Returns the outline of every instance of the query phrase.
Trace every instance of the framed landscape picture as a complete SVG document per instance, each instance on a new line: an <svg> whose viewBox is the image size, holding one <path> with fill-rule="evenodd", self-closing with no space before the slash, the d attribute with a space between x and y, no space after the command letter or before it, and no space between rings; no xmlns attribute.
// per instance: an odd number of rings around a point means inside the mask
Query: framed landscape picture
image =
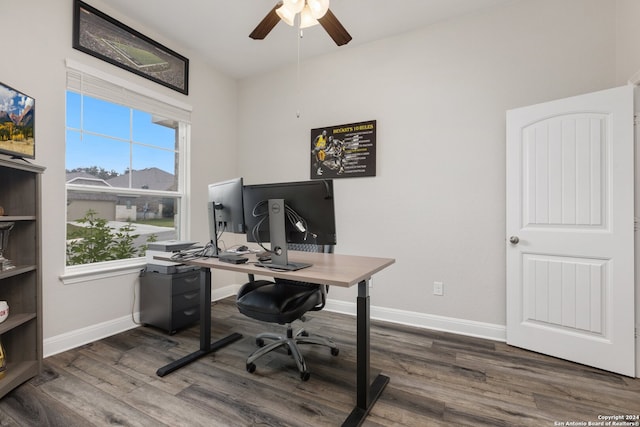
<svg viewBox="0 0 640 427"><path fill-rule="evenodd" d="M24 158L35 159L35 99L11 87L0 82L0 154L4 154L9 155L15 158Z"/></svg>
<svg viewBox="0 0 640 427"><path fill-rule="evenodd" d="M83 2L79 0L74 0L73 33L73 48L74 48L184 94L188 94L188 82L189 60L177 53Z"/></svg>

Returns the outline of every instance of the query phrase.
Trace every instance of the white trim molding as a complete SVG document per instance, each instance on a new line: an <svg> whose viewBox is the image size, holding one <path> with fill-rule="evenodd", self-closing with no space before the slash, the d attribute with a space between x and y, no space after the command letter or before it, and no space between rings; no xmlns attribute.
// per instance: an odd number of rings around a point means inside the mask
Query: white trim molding
<svg viewBox="0 0 640 427"><path fill-rule="evenodd" d="M457 334L504 342L506 341L506 325L501 325L421 313L382 307L372 306L370 310L370 315L372 320L378 320L426 329L442 331ZM328 300L324 309L343 314L356 315L356 303L333 300Z"/></svg>
<svg viewBox="0 0 640 427"><path fill-rule="evenodd" d="M139 274L140 270L144 269L146 265L146 258L132 258L124 260L118 260L67 267L64 273L59 276L60 281L65 285L77 284L89 281L110 278L117 276L133 274Z"/></svg>
<svg viewBox="0 0 640 427"><path fill-rule="evenodd" d="M217 301L233 296L237 295L237 294L240 289L242 285L236 284L238 285L231 285L227 286L217 289L212 289L211 298L213 302Z"/></svg>
<svg viewBox="0 0 640 427"><path fill-rule="evenodd" d="M43 343L43 353L45 358L110 336L132 329L138 326L132 319L131 315L127 315L120 318L72 331L49 338L45 339Z"/></svg>
<svg viewBox="0 0 640 427"><path fill-rule="evenodd" d="M371 319L434 330L504 342L506 338L506 326L474 321L380 307L371 307ZM138 326L132 319L132 315L127 315L120 318L48 338L44 340L44 357L51 356L127 330L132 329ZM356 316L356 303L333 300L328 300L325 309L329 311ZM232 285L212 290L212 301L218 301L236 295L241 285ZM139 319L139 312L134 314L134 318Z"/></svg>
<svg viewBox="0 0 640 427"><path fill-rule="evenodd" d="M140 325L132 319L140 319L140 313L136 311L133 315L129 314L116 319L79 329L45 339L43 343L43 352L45 358L116 334L132 329ZM212 301L218 301L237 294L241 285L232 285L221 288L212 290Z"/></svg>

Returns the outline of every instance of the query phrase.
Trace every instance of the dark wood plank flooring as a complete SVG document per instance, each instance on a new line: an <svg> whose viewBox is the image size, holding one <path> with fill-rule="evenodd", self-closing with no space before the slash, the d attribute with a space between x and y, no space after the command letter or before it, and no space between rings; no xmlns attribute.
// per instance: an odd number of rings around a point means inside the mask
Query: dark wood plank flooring
<svg viewBox="0 0 640 427"><path fill-rule="evenodd" d="M282 330L280 326L256 322L239 314L231 298L212 305L212 335L214 339L235 331L244 334L243 339L178 371L161 378L155 374L157 368L195 350L199 344L197 325L172 336L151 327L141 327L45 359L43 373L15 390L0 400L0 426L313 426L339 426L355 404L355 318L325 311L311 314L304 326L310 331L333 337L341 349L336 358L325 348L304 347L303 351L311 373L310 381L302 382L292 359L283 351L268 355L257 361L257 370L253 375L245 371L245 357L255 349L254 334L267 330ZM598 415L640 415L640 380L630 378L507 346L503 343L381 322L373 321L371 333L372 374L384 373L392 379L365 422L364 426L552 426L570 422L598 422Z"/></svg>

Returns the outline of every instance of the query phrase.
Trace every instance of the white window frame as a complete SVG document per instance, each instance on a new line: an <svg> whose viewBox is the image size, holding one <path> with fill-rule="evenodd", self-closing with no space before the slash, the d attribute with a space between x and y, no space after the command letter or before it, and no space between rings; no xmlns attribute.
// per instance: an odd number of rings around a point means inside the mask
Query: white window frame
<svg viewBox="0 0 640 427"><path fill-rule="evenodd" d="M152 196L176 198L179 208L176 212L179 238L187 239L190 234L188 218L189 213L190 175L190 118L192 107L171 97L158 93L147 88L104 72L71 59L66 59L68 77L66 91L80 92L93 97L151 113L163 113L168 117L179 121L179 139L178 146L179 154L178 179L179 187L177 192L120 188L99 187L100 192L121 194L142 194ZM66 266L60 279L64 284L72 284L138 272L146 263L145 257L125 259L73 266ZM98 96L77 87L85 78L97 84L100 89L107 89ZM96 192L96 186L74 184L65 184L65 199L69 190L79 190ZM66 254L66 240L64 250Z"/></svg>

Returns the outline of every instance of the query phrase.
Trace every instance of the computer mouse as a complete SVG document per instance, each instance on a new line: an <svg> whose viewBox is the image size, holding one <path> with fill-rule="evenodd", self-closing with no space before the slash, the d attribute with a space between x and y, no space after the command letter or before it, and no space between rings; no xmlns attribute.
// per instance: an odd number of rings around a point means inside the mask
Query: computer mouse
<svg viewBox="0 0 640 427"><path fill-rule="evenodd" d="M247 252L249 249L246 245L242 245L240 246L235 250L238 252Z"/></svg>

